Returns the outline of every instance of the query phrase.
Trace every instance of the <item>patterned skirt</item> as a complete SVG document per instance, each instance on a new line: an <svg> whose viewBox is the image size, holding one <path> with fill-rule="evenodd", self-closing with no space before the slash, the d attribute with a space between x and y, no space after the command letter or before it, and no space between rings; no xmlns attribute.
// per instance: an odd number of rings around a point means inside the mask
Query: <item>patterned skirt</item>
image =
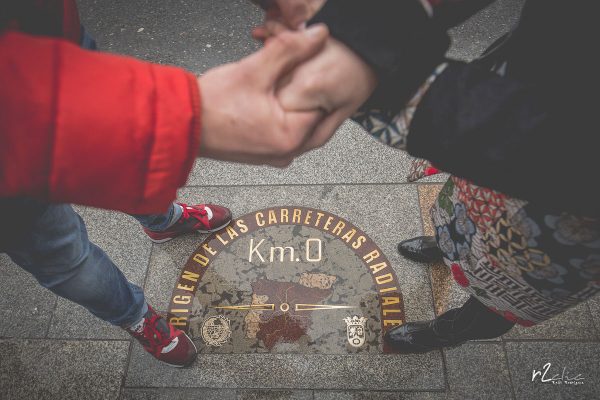
<svg viewBox="0 0 600 400"><path fill-rule="evenodd" d="M529 203L477 185L460 178L450 177L440 193L431 211L439 247L444 254L444 260L458 284L481 302L507 319L524 326L531 326L550 318L587 299L600 291L600 220L582 217L566 213L554 213Z"/></svg>

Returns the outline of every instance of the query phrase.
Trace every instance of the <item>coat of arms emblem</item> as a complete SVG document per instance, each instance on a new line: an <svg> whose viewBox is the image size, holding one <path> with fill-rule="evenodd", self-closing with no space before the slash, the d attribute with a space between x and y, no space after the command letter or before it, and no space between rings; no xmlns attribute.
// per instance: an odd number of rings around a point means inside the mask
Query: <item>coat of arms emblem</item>
<svg viewBox="0 0 600 400"><path fill-rule="evenodd" d="M201 335L206 344L210 346L220 347L221 346L228 341L231 336L230 320L223 316L219 315L217 316L212 316L203 321L201 328Z"/></svg>
<svg viewBox="0 0 600 400"><path fill-rule="evenodd" d="M365 326L367 319L364 317L354 316L352 317L347 317L343 320L347 323L347 339L349 343L352 347L360 347L364 345L366 337Z"/></svg>

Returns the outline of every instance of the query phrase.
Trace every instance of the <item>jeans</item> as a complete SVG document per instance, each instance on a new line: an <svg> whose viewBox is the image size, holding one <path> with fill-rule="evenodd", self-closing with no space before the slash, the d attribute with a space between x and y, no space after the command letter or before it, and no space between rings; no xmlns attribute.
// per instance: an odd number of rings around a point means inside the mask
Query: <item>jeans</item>
<svg viewBox="0 0 600 400"><path fill-rule="evenodd" d="M60 296L81 305L99 318L117 326L127 327L139 321L147 311L143 290L139 287L129 282L118 268L100 248L89 241L84 221L73 209L70 205L43 205L45 212L34 221L27 233L5 251L15 263L33 275L40 284ZM154 230L164 227L181 211L180 207L172 205L166 213L162 215L135 217L147 227ZM19 211L24 212L22 206Z"/></svg>

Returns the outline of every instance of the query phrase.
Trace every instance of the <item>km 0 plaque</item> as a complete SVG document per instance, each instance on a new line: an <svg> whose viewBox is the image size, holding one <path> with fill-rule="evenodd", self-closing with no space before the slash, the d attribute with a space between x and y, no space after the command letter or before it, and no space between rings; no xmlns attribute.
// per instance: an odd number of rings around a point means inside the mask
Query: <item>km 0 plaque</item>
<svg viewBox="0 0 600 400"><path fill-rule="evenodd" d="M188 332L198 344L200 353L315 353L328 354L393 352L384 343L383 336L387 330L404 322L403 300L397 278L388 260L376 244L360 229L348 221L325 211L300 207L277 207L257 211L239 218L201 243L184 266L172 294L168 318L173 325Z"/></svg>

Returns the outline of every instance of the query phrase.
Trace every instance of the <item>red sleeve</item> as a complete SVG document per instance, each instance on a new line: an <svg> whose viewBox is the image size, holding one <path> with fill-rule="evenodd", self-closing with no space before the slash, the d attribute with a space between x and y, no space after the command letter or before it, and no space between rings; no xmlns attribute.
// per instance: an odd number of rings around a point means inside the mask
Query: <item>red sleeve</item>
<svg viewBox="0 0 600 400"><path fill-rule="evenodd" d="M85 51L64 40L34 37L13 32L0 35L0 170L0 197L30 196L54 202L68 202L135 213L163 212L175 198L177 188L184 185L197 153L200 127L200 98L196 77L180 69L141 62L130 58Z"/></svg>

